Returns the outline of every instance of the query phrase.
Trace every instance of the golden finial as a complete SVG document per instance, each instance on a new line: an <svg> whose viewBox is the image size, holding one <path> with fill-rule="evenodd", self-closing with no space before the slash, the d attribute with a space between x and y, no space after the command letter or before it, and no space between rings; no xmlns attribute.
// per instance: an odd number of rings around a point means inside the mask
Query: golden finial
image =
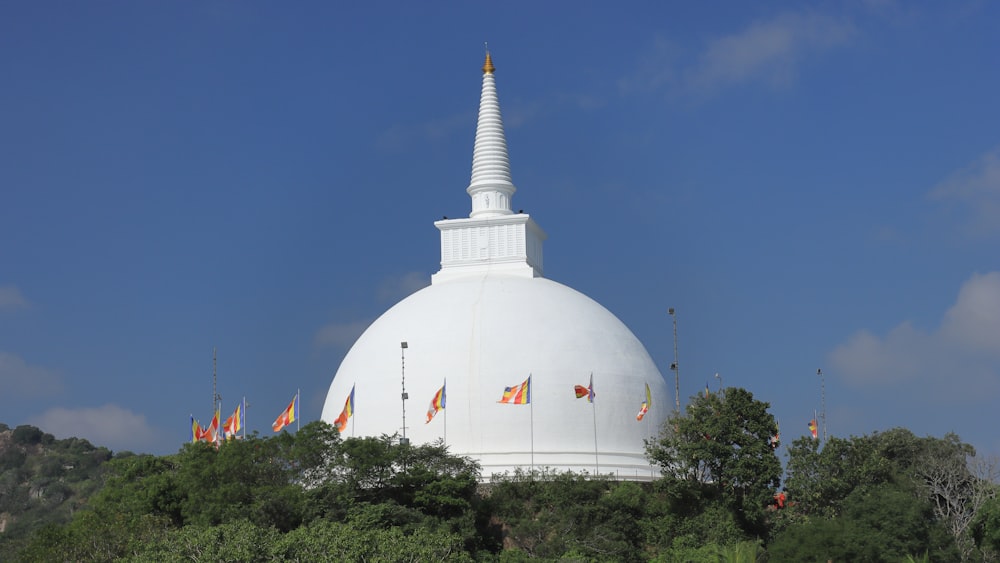
<svg viewBox="0 0 1000 563"><path fill-rule="evenodd" d="M495 72L495 68L492 62L490 54L488 50L487 50L484 64L482 68L484 74L491 73Z"/></svg>

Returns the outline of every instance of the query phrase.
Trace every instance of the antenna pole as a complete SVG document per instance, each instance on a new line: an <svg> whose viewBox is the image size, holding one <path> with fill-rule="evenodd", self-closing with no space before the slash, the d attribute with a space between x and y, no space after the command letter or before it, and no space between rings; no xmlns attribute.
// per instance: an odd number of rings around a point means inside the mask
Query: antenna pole
<svg viewBox="0 0 1000 563"><path fill-rule="evenodd" d="M817 369L817 375L819 376L821 383L821 418L823 426L823 440L825 444L827 440L826 406L825 405L825 379L821 369Z"/></svg>
<svg viewBox="0 0 1000 563"><path fill-rule="evenodd" d="M402 437L401 444L407 444L408 442L406 435L405 410L405 402L408 397L408 395L405 390L405 351L408 347L408 343L404 341L400 343L401 349L401 381L402 391L401 395L402 403Z"/></svg>
<svg viewBox="0 0 1000 563"><path fill-rule="evenodd" d="M668 309L668 314L671 316L673 324L673 342L674 360L670 367L675 375L675 411L678 415L680 412L679 385L678 343L677 332L677 321L675 311L672 307Z"/></svg>
<svg viewBox="0 0 1000 563"><path fill-rule="evenodd" d="M217 391L217 351L216 347L213 347L213 407L212 412L213 420L217 420L219 426L215 430L215 440L217 448L220 443L219 434L224 431L221 427L222 421L216 418L217 413L221 419L221 415L220 412L221 398Z"/></svg>
<svg viewBox="0 0 1000 563"><path fill-rule="evenodd" d="M213 347L213 403L212 412L214 416L216 410L216 406L219 398L217 391L217 352L215 347Z"/></svg>

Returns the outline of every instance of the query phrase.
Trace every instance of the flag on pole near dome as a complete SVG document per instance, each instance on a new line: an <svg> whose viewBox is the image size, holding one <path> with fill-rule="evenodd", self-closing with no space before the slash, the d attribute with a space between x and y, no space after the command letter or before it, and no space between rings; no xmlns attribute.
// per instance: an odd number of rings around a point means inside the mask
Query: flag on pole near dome
<svg viewBox="0 0 1000 563"><path fill-rule="evenodd" d="M531 377L529 374L529 378L525 380L522 384L510 387L506 387L504 391L503 396L499 402L501 403L514 404L530 404L530 389Z"/></svg>
<svg viewBox="0 0 1000 563"><path fill-rule="evenodd" d="M272 425L273 432L279 432L286 426L294 422L298 416L299 406L299 397L298 391L291 402L277 418Z"/></svg>
<svg viewBox="0 0 1000 563"><path fill-rule="evenodd" d="M227 418L223 426L226 439L234 438L243 427L244 423L245 397L244 397L240 404L238 404L232 415Z"/></svg>
<svg viewBox="0 0 1000 563"><path fill-rule="evenodd" d="M206 436L209 442L216 442L219 436L219 431L221 414L220 413L217 406L215 412L213 416L212 421L206 431L207 436Z"/></svg>
<svg viewBox="0 0 1000 563"><path fill-rule="evenodd" d="M646 397L642 404L639 412L636 416L636 421L641 421L645 415L651 407L652 402L650 389L647 382L645 385L645 391Z"/></svg>
<svg viewBox="0 0 1000 563"><path fill-rule="evenodd" d="M582 398L586 397L589 403L593 403L594 398L595 394L593 390L593 386L592 375L588 386L576 385L574 387L576 398Z"/></svg>
<svg viewBox="0 0 1000 563"><path fill-rule="evenodd" d="M191 414L191 442L193 443L198 441L202 439L204 432L204 430L193 416Z"/></svg>
<svg viewBox="0 0 1000 563"><path fill-rule="evenodd" d="M446 398L446 381L440 389L436 392L431 401L427 413L427 418L426 423L430 423L431 421L437 413L439 411L445 408Z"/></svg>
<svg viewBox="0 0 1000 563"><path fill-rule="evenodd" d="M354 398L355 386L352 386L352 389L347 399L346 399L344 408L338 417L334 422L334 425L341 434L346 428L348 420L353 415L354 407Z"/></svg>

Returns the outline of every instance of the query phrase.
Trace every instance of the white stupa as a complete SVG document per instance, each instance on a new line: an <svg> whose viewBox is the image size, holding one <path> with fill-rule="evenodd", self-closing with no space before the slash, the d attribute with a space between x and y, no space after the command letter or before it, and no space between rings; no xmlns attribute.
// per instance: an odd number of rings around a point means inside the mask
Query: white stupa
<svg viewBox="0 0 1000 563"><path fill-rule="evenodd" d="M356 342L342 362L329 388L321 419L334 424L354 389L353 414L342 431L342 437L400 435L417 444L443 440L452 454L472 457L482 465L484 478L516 469L613 473L617 478L647 480L656 472L644 455L644 440L655 435L672 407L664 380L642 344L616 316L584 294L543 277L543 231L528 214L512 212L513 186L491 59L488 53L483 69L482 90L470 186L472 209L469 218L440 220L434 224L441 232L441 268L432 278L432 284L399 302L375 321ZM520 386L530 378L530 402L519 404L500 403L506 388ZM445 387L445 406L427 423L429 405L441 386ZM589 386L592 380L595 395L593 403L574 394L574 385ZM647 384L653 404L640 422L636 416L647 397Z"/></svg>

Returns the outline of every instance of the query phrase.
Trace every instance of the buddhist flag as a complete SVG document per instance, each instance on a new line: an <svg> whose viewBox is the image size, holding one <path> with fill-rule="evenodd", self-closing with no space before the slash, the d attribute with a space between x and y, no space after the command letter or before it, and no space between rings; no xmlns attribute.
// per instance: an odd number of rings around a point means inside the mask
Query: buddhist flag
<svg viewBox="0 0 1000 563"><path fill-rule="evenodd" d="M273 432L280 432L285 426L294 422L298 416L299 406L299 395L298 391L291 402L277 418L272 425Z"/></svg>
<svg viewBox="0 0 1000 563"><path fill-rule="evenodd" d="M526 404L530 403L530 389L531 377L529 374L529 378L525 380L522 384L505 388L502 398L497 402L511 404Z"/></svg>
<svg viewBox="0 0 1000 563"><path fill-rule="evenodd" d="M191 414L191 442L193 443L198 441L202 438L203 430L197 421Z"/></svg>
<svg viewBox="0 0 1000 563"><path fill-rule="evenodd" d="M211 428L209 427L201 427L199 423L195 420L193 423L194 441L212 441Z"/></svg>
<svg viewBox="0 0 1000 563"><path fill-rule="evenodd" d="M647 382L645 385L645 390L646 398L642 403L639 411L636 416L636 421L641 421L650 408L652 404L651 393Z"/></svg>
<svg viewBox="0 0 1000 563"><path fill-rule="evenodd" d="M221 416L217 406L209 427L203 431L203 435L210 442L216 442L219 435L219 429Z"/></svg>
<svg viewBox="0 0 1000 563"><path fill-rule="evenodd" d="M581 398L586 397L589 402L593 403L594 398L595 394L593 390L593 385L592 376L591 374L590 382L587 387L580 385L574 385L574 391L577 399Z"/></svg>
<svg viewBox="0 0 1000 563"><path fill-rule="evenodd" d="M345 403L344 408L338 417L334 422L334 425L341 434L346 428L348 420L353 415L354 407L354 395L355 389L352 385L352 389Z"/></svg>
<svg viewBox="0 0 1000 563"><path fill-rule="evenodd" d="M232 415L229 416L224 423L223 427L224 433L226 439L231 439L237 436L238 432L244 427L245 396L239 405L238 404Z"/></svg>
<svg viewBox="0 0 1000 563"><path fill-rule="evenodd" d="M818 427L815 418L809 421L808 427L810 431L811 435L813 439L818 439Z"/></svg>
<svg viewBox="0 0 1000 563"><path fill-rule="evenodd" d="M427 418L426 423L430 423L439 410L445 409L446 403L446 381L440 389L436 392L431 400L427 413Z"/></svg>

